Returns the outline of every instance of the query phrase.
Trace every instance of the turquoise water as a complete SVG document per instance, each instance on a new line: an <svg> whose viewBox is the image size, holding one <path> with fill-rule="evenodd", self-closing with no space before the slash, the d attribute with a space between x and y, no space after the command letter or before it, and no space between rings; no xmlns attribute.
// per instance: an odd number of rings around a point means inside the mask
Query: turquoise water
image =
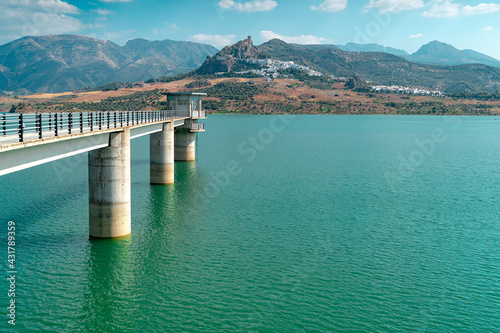
<svg viewBox="0 0 500 333"><path fill-rule="evenodd" d="M16 331L221 331L267 331L466 332L500 332L500 123L492 117L332 116L217 116L206 119L206 132L199 135L199 160L194 163L177 163L175 186L149 186L147 137L132 141L132 236L116 240L88 240L87 207L87 165L86 154L0 177L0 242L3 277L7 276L7 221L15 221L17 242ZM2 303L1 329L7 329L8 282L1 287Z"/></svg>

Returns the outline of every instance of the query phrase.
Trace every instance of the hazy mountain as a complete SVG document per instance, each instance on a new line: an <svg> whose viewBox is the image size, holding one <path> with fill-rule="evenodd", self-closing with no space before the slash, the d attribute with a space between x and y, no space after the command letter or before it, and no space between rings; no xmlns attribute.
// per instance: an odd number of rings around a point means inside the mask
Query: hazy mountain
<svg viewBox="0 0 500 333"><path fill-rule="evenodd" d="M434 41L422 46L417 52L410 55L405 56L405 58L411 61L425 64L444 65L480 64L484 64L489 66L500 67L500 61L494 58L472 50L459 50L451 45L436 41Z"/></svg>
<svg viewBox="0 0 500 333"><path fill-rule="evenodd" d="M188 42L134 40L121 47L110 41L101 40L77 35L50 35L37 37L28 36L0 46L0 91L12 91L17 93L40 92L59 92L77 89L88 86L96 86L115 81L132 82L189 71L196 68L202 64L207 55L212 55L218 51L213 46Z"/></svg>
<svg viewBox="0 0 500 333"><path fill-rule="evenodd" d="M128 55L132 57L133 62L113 75L111 81L126 81L131 82L140 81L167 75L173 75L190 71L199 67L205 60L207 56L215 54L218 50L211 46L192 42L175 41L171 40L155 41L150 41L143 39L135 39L128 42L122 49Z"/></svg>
<svg viewBox="0 0 500 333"><path fill-rule="evenodd" d="M292 45L312 50L335 49L339 49L343 51L354 52L381 52L403 57L413 62L428 64L454 66L452 65L473 64L478 63L496 67L500 67L500 61L494 58L472 50L459 50L451 45L435 41L422 46L416 53L409 54L404 50L388 47L374 43L368 44L348 43L344 45L318 44L316 45L304 45L292 44Z"/></svg>
<svg viewBox="0 0 500 333"><path fill-rule="evenodd" d="M408 54L406 51L373 43L369 44L348 43L344 45L336 45L340 50L352 52L382 52L392 54L398 56L407 56Z"/></svg>
<svg viewBox="0 0 500 333"><path fill-rule="evenodd" d="M337 49L339 48L335 45L331 44L299 44L291 43L289 44L297 47L304 48L308 50L313 50L332 49Z"/></svg>

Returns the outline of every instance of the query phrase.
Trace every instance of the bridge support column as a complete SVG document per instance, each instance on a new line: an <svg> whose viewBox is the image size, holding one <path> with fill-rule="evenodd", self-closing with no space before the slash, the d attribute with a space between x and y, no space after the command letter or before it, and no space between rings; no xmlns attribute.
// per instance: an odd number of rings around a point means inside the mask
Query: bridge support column
<svg viewBox="0 0 500 333"><path fill-rule="evenodd" d="M122 132L110 133L110 146L89 152L89 233L91 237L100 238L111 238L124 236L131 233L131 184L130 161L130 129L126 128Z"/></svg>
<svg viewBox="0 0 500 333"><path fill-rule="evenodd" d="M150 137L150 184L170 184L174 183L174 122L164 123L163 131L151 134Z"/></svg>
<svg viewBox="0 0 500 333"><path fill-rule="evenodd" d="M196 133L191 133L189 127L191 122L187 119L185 125L188 128L182 127L175 129L175 161L194 161L196 156Z"/></svg>

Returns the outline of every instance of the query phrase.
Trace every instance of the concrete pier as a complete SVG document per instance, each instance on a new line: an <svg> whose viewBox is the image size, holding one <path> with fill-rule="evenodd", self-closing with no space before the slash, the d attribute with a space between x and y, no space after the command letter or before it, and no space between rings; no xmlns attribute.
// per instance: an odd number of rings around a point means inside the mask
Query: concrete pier
<svg viewBox="0 0 500 333"><path fill-rule="evenodd" d="M122 132L116 132L109 134L109 146L89 152L89 233L91 237L100 238L111 238L124 236L131 233L131 183L130 160L130 128L124 128Z"/></svg>
<svg viewBox="0 0 500 333"><path fill-rule="evenodd" d="M192 133L189 127L191 123L190 121L186 121L185 127L177 128L175 130L175 150L174 148L175 156L175 161L195 161L196 155L196 133Z"/></svg>
<svg viewBox="0 0 500 333"><path fill-rule="evenodd" d="M151 134L150 137L150 184L170 184L174 183L174 122L164 123L163 131Z"/></svg>

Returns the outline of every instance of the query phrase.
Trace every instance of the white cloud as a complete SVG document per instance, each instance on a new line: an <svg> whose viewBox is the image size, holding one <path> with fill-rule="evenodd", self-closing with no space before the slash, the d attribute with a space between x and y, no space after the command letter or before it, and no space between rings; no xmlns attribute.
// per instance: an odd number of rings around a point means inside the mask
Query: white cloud
<svg viewBox="0 0 500 333"><path fill-rule="evenodd" d="M494 26L489 26L485 28L484 27L483 31L493 31L494 30Z"/></svg>
<svg viewBox="0 0 500 333"><path fill-rule="evenodd" d="M70 4L59 0L39 0L37 1L29 0L27 1L20 1L21 5L25 5L29 4L32 6L36 6L46 11L62 13L69 14L79 14L79 9L75 6Z"/></svg>
<svg viewBox="0 0 500 333"><path fill-rule="evenodd" d="M463 5L456 3L452 0L433 0L430 4L430 8L422 14L427 17L440 18L447 18L456 17L460 15L476 15L494 13L500 11L500 4L488 3L482 3L475 6Z"/></svg>
<svg viewBox="0 0 500 333"><path fill-rule="evenodd" d="M424 16L434 18L449 18L458 16L460 13L461 5L459 4L453 3L453 1L448 1L436 0L431 3L431 7L423 13Z"/></svg>
<svg viewBox="0 0 500 333"><path fill-rule="evenodd" d="M311 35L291 36L286 36L277 34L271 31L261 31L260 36L263 41L266 41L277 38L288 43L305 44L320 44L325 43L329 41L327 38L319 37Z"/></svg>
<svg viewBox="0 0 500 333"><path fill-rule="evenodd" d="M228 9L232 8L235 4L236 3L232 0L220 0L218 4L221 9Z"/></svg>
<svg viewBox="0 0 500 333"><path fill-rule="evenodd" d="M420 38L424 36L422 33L415 33L417 34L413 34L408 37L408 39L413 39Z"/></svg>
<svg viewBox="0 0 500 333"><path fill-rule="evenodd" d="M241 3L233 0L220 0L218 4L220 8L226 10L233 9L240 12L246 12L250 13L255 12L271 11L273 9L277 6L277 2L273 0L254 0Z"/></svg>
<svg viewBox="0 0 500 333"><path fill-rule="evenodd" d="M236 40L237 36L233 34L229 35L214 35L196 34L198 35L190 36L188 40L190 41L209 44L216 47L220 48L233 44Z"/></svg>
<svg viewBox="0 0 500 333"><path fill-rule="evenodd" d="M334 12L338 12L344 10L347 6L347 0L325 0L318 6L311 6L311 9L317 11Z"/></svg>
<svg viewBox="0 0 500 333"><path fill-rule="evenodd" d="M386 12L397 13L405 11L418 9L424 7L424 4L422 0L370 0L369 4L365 6L365 10L366 9L378 8L379 12L383 13Z"/></svg>
<svg viewBox="0 0 500 333"><path fill-rule="evenodd" d="M500 4L488 3L490 4L482 3L476 6L470 6L468 5L463 7L462 11L464 15L472 15L485 14L494 13L500 11Z"/></svg>
<svg viewBox="0 0 500 333"><path fill-rule="evenodd" d="M22 1L0 1L0 13L2 13L2 19L0 25L0 42L5 42L20 38L27 35L36 35L57 34L72 33L80 31L88 27L78 19L70 15L80 13L78 8L66 2L59 0L24 0Z"/></svg>
<svg viewBox="0 0 500 333"><path fill-rule="evenodd" d="M104 9L95 9L97 10L93 10L93 11L102 16L109 15L113 13L112 11Z"/></svg>
<svg viewBox="0 0 500 333"><path fill-rule="evenodd" d="M97 23L93 24L89 24L88 23L87 28L92 29L102 28L104 26L100 23Z"/></svg>

